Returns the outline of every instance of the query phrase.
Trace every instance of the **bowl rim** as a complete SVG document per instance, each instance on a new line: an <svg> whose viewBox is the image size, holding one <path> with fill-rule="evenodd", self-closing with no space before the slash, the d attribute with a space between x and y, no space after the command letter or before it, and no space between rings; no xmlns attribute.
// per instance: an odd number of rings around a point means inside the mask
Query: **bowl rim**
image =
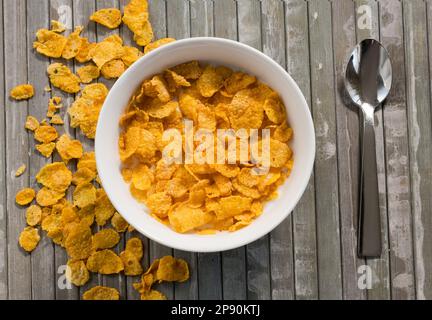
<svg viewBox="0 0 432 320"><path fill-rule="evenodd" d="M297 84L285 69L264 53L250 46L236 41L223 38L211 37L195 37L178 40L167 44L151 51L130 66L114 84L110 90L105 100L99 115L96 131L94 148L95 152L96 163L101 184L115 209L120 213L119 209L121 200L116 197L105 180L102 168L102 157L98 157L99 143L103 138L100 120L107 111L106 106L110 100L110 97L116 94L116 89L125 81L127 73L132 73L142 65L145 61L150 60L157 56L162 50L166 51L196 43L201 45L207 43L227 45L232 46L237 49L245 50L257 55L275 68L283 74L307 109L306 115L308 130L311 130L310 152L311 156L308 162L303 164L306 173L304 181L298 186L299 192L296 198L291 201L292 205L282 212L274 219L258 232L242 238L237 238L235 242L221 241L210 247L195 247L190 245L174 243L165 238L148 232L139 225L136 225L128 219L126 214L123 218L140 233L149 239L168 247L175 249L192 252L217 252L229 250L241 247L250 243L268 234L273 230L287 218L298 204L306 189L312 176L316 153L316 142L314 125L310 108L302 92Z"/></svg>

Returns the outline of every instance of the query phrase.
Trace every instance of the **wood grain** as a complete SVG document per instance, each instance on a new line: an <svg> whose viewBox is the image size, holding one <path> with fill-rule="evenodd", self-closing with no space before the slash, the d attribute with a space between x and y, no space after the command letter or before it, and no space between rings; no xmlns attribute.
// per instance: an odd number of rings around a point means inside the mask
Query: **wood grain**
<svg viewBox="0 0 432 320"><path fill-rule="evenodd" d="M8 299L31 299L31 256L18 246L18 237L22 230L26 226L24 210L15 203L15 194L21 189L29 186L29 170L20 177L15 179L14 172L22 163L29 167L28 151L29 147L29 135L23 127L28 111L28 101L15 101L9 98L9 91L18 84L27 83L28 79L27 63L16 63L17 61L26 62L28 55L26 36L26 0L5 0L4 5L4 17L5 87L5 107L6 151L6 164L5 169L7 189L7 222L8 252Z"/></svg>
<svg viewBox="0 0 432 320"><path fill-rule="evenodd" d="M317 231L319 279L319 290L320 298L327 299L342 299L340 232L338 173L336 136L335 93L334 82L323 79L333 79L334 73L332 44L331 33L327 31L331 29L331 7L329 1L309 1L310 66L311 70L312 108L315 125L317 151L315 165L315 176Z"/></svg>
<svg viewBox="0 0 432 320"><path fill-rule="evenodd" d="M40 120L45 119L50 94L44 91L45 86L49 84L46 74L46 70L49 64L49 59L40 55L35 51L30 49L35 38L36 31L41 28L49 28L49 11L48 2L44 0L38 0L34 1L27 1L27 12L33 13L27 15L27 37L28 59L28 79L29 83L33 84L36 93L34 97L28 101L29 113ZM55 274L54 255L54 246L51 240L40 229L41 239L36 250L31 254L32 266L32 299L40 300L55 299L55 291L52 280ZM30 186L35 189L39 189L35 177L36 175L43 166L51 162L51 159L47 159L40 154L35 148L37 142L33 138L33 134L29 133L29 151L30 159L29 166Z"/></svg>
<svg viewBox="0 0 432 320"><path fill-rule="evenodd" d="M306 190L292 214L293 223L294 263L294 272L295 294L295 299L318 299L318 293L317 250L316 239L315 195L314 186L314 175L313 172ZM300 0L291 0L285 1L286 59L286 66L287 70L297 83L302 91L309 106L311 105L309 53L308 13L307 2Z"/></svg>
<svg viewBox="0 0 432 320"><path fill-rule="evenodd" d="M8 247L7 228L7 189L6 172L6 148L5 143L0 143L0 187L2 191L0 195L0 299L4 300L8 298L8 252L7 245ZM5 88L5 63L4 51L0 49L0 102L3 106L7 107L7 96ZM6 107L0 113L0 141L6 142L6 124L5 120L6 116ZM3 12L4 0L0 0L0 43L4 46Z"/></svg>
<svg viewBox="0 0 432 320"><path fill-rule="evenodd" d="M430 71L427 67L429 60L427 32L428 28L425 1L414 1L403 1L404 25L406 81L408 120L409 154L413 224L414 258L415 277L413 277L412 263L413 259L409 251L401 252L406 254L399 257L399 262L401 266L401 270L397 277L392 279L395 298L422 299L431 298L431 235L431 219L432 201L430 196L432 191L432 169L430 160L432 156L432 146L430 142L432 135L430 101ZM411 233L398 234L400 241L410 241ZM405 211L406 223L409 213Z"/></svg>

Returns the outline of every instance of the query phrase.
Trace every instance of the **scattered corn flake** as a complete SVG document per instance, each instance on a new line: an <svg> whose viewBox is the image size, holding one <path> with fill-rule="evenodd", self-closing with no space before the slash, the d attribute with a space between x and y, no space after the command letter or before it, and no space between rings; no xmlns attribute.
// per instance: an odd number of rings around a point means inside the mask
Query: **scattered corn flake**
<svg viewBox="0 0 432 320"><path fill-rule="evenodd" d="M22 175L26 170L26 165L24 164L20 166L15 172L15 177L18 177Z"/></svg>
<svg viewBox="0 0 432 320"><path fill-rule="evenodd" d="M88 206L81 208L77 211L77 214L80 220L80 223L85 225L89 226L89 227L93 225L95 218L94 207L96 206L92 205L88 205Z"/></svg>
<svg viewBox="0 0 432 320"><path fill-rule="evenodd" d="M77 26L73 32L68 36L67 41L62 53L62 58L67 59L72 59L77 56L81 48L81 46L82 38L80 37L81 31L82 33L83 27L81 26Z"/></svg>
<svg viewBox="0 0 432 320"><path fill-rule="evenodd" d="M84 261L82 260L68 260L67 264L66 273L66 278L68 281L76 286L82 286L86 284L89 280L90 276Z"/></svg>
<svg viewBox="0 0 432 320"><path fill-rule="evenodd" d="M151 291L145 292L140 295L140 299L143 300L167 300L167 298L164 294L159 291L152 289Z"/></svg>
<svg viewBox="0 0 432 320"><path fill-rule="evenodd" d="M102 274L115 274L120 272L124 270L123 263L119 256L109 249L105 249L105 250L93 252L88 259L86 265L88 270L92 272L96 272Z"/></svg>
<svg viewBox="0 0 432 320"><path fill-rule="evenodd" d="M31 252L35 249L38 244L40 240L40 236L38 230L38 229L31 227L26 227L21 233L19 237L19 243L22 248L27 252Z"/></svg>
<svg viewBox="0 0 432 320"><path fill-rule="evenodd" d="M33 42L33 48L35 48L37 52L51 58L60 58L65 47L67 42L67 38L53 31L45 29L41 29L36 32L37 41Z"/></svg>
<svg viewBox="0 0 432 320"><path fill-rule="evenodd" d="M143 56L143 53L138 49L134 47L125 46L123 47L124 51L123 54L121 57L121 59L127 67L131 66L134 62L136 62L139 58Z"/></svg>
<svg viewBox="0 0 432 320"><path fill-rule="evenodd" d="M69 160L74 159L78 159L82 157L83 152L83 148L81 142L78 140L74 140L70 138L67 134L63 134L58 140L56 144L56 149L62 159L67 164Z"/></svg>
<svg viewBox="0 0 432 320"><path fill-rule="evenodd" d="M88 40L88 38L81 38L81 44L78 52L76 56L75 55L75 60L81 63L84 63L90 61L91 59L90 51L96 46L96 43L90 43Z"/></svg>
<svg viewBox="0 0 432 320"><path fill-rule="evenodd" d="M139 260L132 252L126 250L120 253L120 257L123 263L124 267L124 274L127 276L135 276L140 275L143 273L143 269Z"/></svg>
<svg viewBox="0 0 432 320"><path fill-rule="evenodd" d="M32 205L26 209L26 223L30 226L35 226L41 223L42 219L42 208L37 205Z"/></svg>
<svg viewBox="0 0 432 320"><path fill-rule="evenodd" d="M132 0L124 7L124 14L122 19L124 23L134 34L134 39L138 45L142 46L146 46L152 41L153 37L153 33L151 25L149 20L148 5L147 0Z"/></svg>
<svg viewBox="0 0 432 320"><path fill-rule="evenodd" d="M51 92L52 91L50 86L48 85L47 84L44 88L44 91L47 92Z"/></svg>
<svg viewBox="0 0 432 320"><path fill-rule="evenodd" d="M135 257L139 260L141 260L143 256L143 245L141 239L140 239L136 237L132 237L127 241L125 249L126 251L130 252L135 255Z"/></svg>
<svg viewBox="0 0 432 320"><path fill-rule="evenodd" d="M54 142L49 142L51 143L45 143L36 145L35 149L41 153L41 154L47 158L51 157L56 145Z"/></svg>
<svg viewBox="0 0 432 320"><path fill-rule="evenodd" d="M46 187L42 187L38 192L36 196L36 201L40 206L45 207L50 206L55 204L66 195L64 194L66 193L53 190Z"/></svg>
<svg viewBox="0 0 432 320"><path fill-rule="evenodd" d="M39 126L40 125L38 120L34 116L28 115L25 124L25 129L27 129L31 131L35 131Z"/></svg>
<svg viewBox="0 0 432 320"><path fill-rule="evenodd" d="M105 63L101 68L101 73L104 78L108 79L112 79L119 78L123 73L126 69L126 67L124 63L121 59L115 59Z"/></svg>
<svg viewBox="0 0 432 320"><path fill-rule="evenodd" d="M111 224L113 227L117 232L122 233L126 231L128 229L129 225L127 221L117 212L115 212L111 219Z"/></svg>
<svg viewBox="0 0 432 320"><path fill-rule="evenodd" d="M34 95L34 87L30 84L23 84L15 87L10 91L10 97L16 100L26 100L32 98Z"/></svg>
<svg viewBox="0 0 432 320"><path fill-rule="evenodd" d="M73 201L74 205L80 207L78 208L82 208L92 204L95 204L96 200L96 190L94 186L90 183L83 183L78 185L75 189L73 193Z"/></svg>
<svg viewBox="0 0 432 320"><path fill-rule="evenodd" d="M176 41L176 39L172 38L162 38L152 42L145 46L144 53L145 54L149 53L149 52L154 50L166 44Z"/></svg>
<svg viewBox="0 0 432 320"><path fill-rule="evenodd" d="M120 296L118 290L114 288L107 287L101 286L96 286L84 292L83 296L83 300L119 300Z"/></svg>
<svg viewBox="0 0 432 320"><path fill-rule="evenodd" d="M80 260L88 258L92 252L92 236L91 229L87 225L83 224L77 224L70 230L65 242L65 247L68 254L71 259L76 260Z"/></svg>
<svg viewBox="0 0 432 320"><path fill-rule="evenodd" d="M96 177L96 173L88 168L87 167L83 167L77 170L73 173L72 182L75 185L77 185L85 183L89 183L95 179Z"/></svg>
<svg viewBox="0 0 432 320"><path fill-rule="evenodd" d="M93 235L92 240L93 244L93 248L96 250L103 249L108 249L114 247L118 243L120 239L120 234L119 236L118 232L113 229L103 229Z"/></svg>
<svg viewBox="0 0 432 320"><path fill-rule="evenodd" d="M53 115L50 121L50 124L57 125L63 125L64 123L64 122L61 116L57 114Z"/></svg>
<svg viewBox="0 0 432 320"><path fill-rule="evenodd" d="M49 143L57 139L58 135L57 130L53 127L49 125L41 125L35 130L34 134L34 138L38 141L42 143Z"/></svg>
<svg viewBox="0 0 432 320"><path fill-rule="evenodd" d="M108 220L112 217L115 212L115 209L111 203L108 197L103 189L98 189L98 192L96 200L95 213L96 221L99 226L104 226Z"/></svg>
<svg viewBox="0 0 432 320"><path fill-rule="evenodd" d="M100 24L108 28L113 29L118 28L122 21L122 16L120 10L119 10L115 8L105 8L100 10L99 10L94 13L90 16L90 20Z"/></svg>
<svg viewBox="0 0 432 320"><path fill-rule="evenodd" d="M74 74L72 72L68 67L60 63L53 63L47 68L47 72L49 76L50 81L53 86L58 88L65 92L70 93L76 93L80 91L80 79Z"/></svg>
<svg viewBox="0 0 432 320"><path fill-rule="evenodd" d="M36 177L37 182L48 188L52 189L52 190L64 193L71 184L72 177L72 173L66 166L63 162L53 162L55 163L48 164L41 168Z"/></svg>
<svg viewBox="0 0 432 320"><path fill-rule="evenodd" d="M100 68L105 64L110 61L117 59L121 59L124 53L123 45L115 41L105 40L98 43L92 48L91 48L89 53L92 58L93 62Z"/></svg>
<svg viewBox="0 0 432 320"><path fill-rule="evenodd" d="M64 32L66 29L65 25L62 23L56 20L51 20L51 31L55 32L60 33Z"/></svg>
<svg viewBox="0 0 432 320"><path fill-rule="evenodd" d="M57 96L52 97L54 98L49 99L47 114L48 119L49 118L52 118L62 107L61 100L62 102L62 98Z"/></svg>
<svg viewBox="0 0 432 320"><path fill-rule="evenodd" d="M83 83L87 84L98 78L100 75L100 71L98 67L92 64L88 64L88 65L82 67L77 70L77 75L79 76L81 83Z"/></svg>
<svg viewBox="0 0 432 320"><path fill-rule="evenodd" d="M26 188L19 190L15 197L15 199L16 203L22 206L24 206L30 203L34 200L36 193L34 189L30 188Z"/></svg>
<svg viewBox="0 0 432 320"><path fill-rule="evenodd" d="M177 258L173 258L172 256L164 256L159 260L159 264L156 273L156 281L179 282L183 282L189 279L189 270L187 262L185 260Z"/></svg>

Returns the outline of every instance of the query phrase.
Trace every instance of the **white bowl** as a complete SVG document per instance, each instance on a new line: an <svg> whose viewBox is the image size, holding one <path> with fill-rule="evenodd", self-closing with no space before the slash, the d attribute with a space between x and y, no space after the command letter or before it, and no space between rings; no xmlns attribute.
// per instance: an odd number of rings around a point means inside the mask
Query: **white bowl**
<svg viewBox="0 0 432 320"><path fill-rule="evenodd" d="M306 100L294 81L282 67L261 52L251 47L231 40L204 37L180 40L161 47L147 54L128 69L116 82L106 99L100 114L97 127L95 148L97 168L104 189L117 211L138 231L147 237L166 246L181 250L197 252L212 252L232 249L248 244L270 232L284 220L294 208L305 190L313 168L315 153L315 138L313 122ZM134 199L130 193L128 184L124 182L120 170L120 162L118 145L119 131L119 119L133 93L143 80L169 67L193 60L199 60L232 67L254 75L279 93L286 107L289 123L295 133L290 145L294 153L294 165L291 175L279 189L279 197L267 203L264 207L264 212L250 225L235 232L222 232L212 235L180 234L159 222L149 215L146 207Z"/></svg>

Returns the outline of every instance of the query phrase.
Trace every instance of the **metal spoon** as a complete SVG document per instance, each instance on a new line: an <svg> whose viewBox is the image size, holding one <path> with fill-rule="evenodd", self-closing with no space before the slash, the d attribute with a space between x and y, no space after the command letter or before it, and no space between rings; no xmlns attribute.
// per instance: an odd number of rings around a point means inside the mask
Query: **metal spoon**
<svg viewBox="0 0 432 320"><path fill-rule="evenodd" d="M390 59L386 50L377 40L367 39L359 43L352 52L347 67L345 77L345 87L351 99L362 111L362 134L359 209L358 234L358 256L363 257L379 257L381 253L381 233L379 200L375 143L374 124L374 111L385 99L390 91L392 80L392 68Z"/></svg>

